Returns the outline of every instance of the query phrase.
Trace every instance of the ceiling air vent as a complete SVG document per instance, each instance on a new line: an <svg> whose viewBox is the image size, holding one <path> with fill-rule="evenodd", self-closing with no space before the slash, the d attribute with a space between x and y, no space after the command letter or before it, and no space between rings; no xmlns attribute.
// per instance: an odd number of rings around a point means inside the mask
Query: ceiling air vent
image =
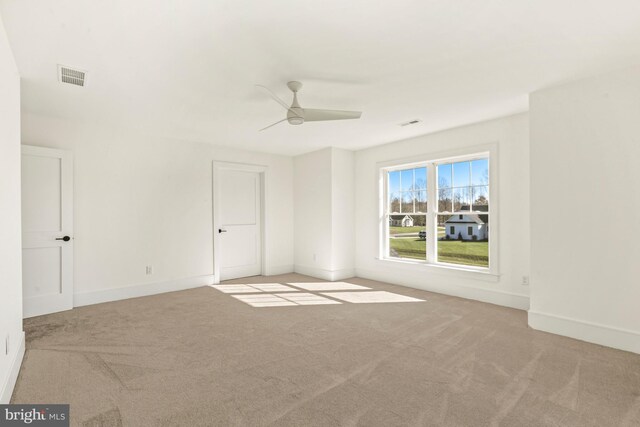
<svg viewBox="0 0 640 427"><path fill-rule="evenodd" d="M403 127L420 123L420 121L419 119L415 119L413 120L399 124L399 126Z"/></svg>
<svg viewBox="0 0 640 427"><path fill-rule="evenodd" d="M86 72L69 67L60 65L58 65L58 75L60 83L65 83L83 87L85 84L85 80Z"/></svg>

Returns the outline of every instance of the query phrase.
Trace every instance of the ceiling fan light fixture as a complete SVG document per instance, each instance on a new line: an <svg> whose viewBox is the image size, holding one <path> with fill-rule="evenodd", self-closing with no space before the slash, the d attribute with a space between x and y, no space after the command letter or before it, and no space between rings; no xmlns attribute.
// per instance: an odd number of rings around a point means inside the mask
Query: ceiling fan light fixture
<svg viewBox="0 0 640 427"><path fill-rule="evenodd" d="M294 125L300 125L304 123L304 119L301 117L289 117L288 120L289 124Z"/></svg>

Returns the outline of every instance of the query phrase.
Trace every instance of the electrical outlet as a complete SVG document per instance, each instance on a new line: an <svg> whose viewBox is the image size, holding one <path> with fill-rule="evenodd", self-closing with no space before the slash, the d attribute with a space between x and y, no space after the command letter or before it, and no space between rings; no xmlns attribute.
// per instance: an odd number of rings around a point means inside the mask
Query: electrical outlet
<svg viewBox="0 0 640 427"><path fill-rule="evenodd" d="M314 253L313 256L313 261L316 262L317 262L317 254Z"/></svg>
<svg viewBox="0 0 640 427"><path fill-rule="evenodd" d="M529 276L525 275L526 276L522 276L522 278L521 285L526 286L530 285L529 284Z"/></svg>
<svg viewBox="0 0 640 427"><path fill-rule="evenodd" d="M5 355L8 355L10 347L9 348L10 340L10 335L8 334L6 335L5 344Z"/></svg>
<svg viewBox="0 0 640 427"><path fill-rule="evenodd" d="M146 274L149 275L153 274L153 267L152 265L148 265L147 267L146 265Z"/></svg>

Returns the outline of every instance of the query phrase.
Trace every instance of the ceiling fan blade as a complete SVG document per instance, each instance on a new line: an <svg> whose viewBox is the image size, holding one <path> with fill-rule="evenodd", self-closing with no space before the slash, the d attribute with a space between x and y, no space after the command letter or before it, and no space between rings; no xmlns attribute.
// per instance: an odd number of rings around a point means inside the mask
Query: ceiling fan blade
<svg viewBox="0 0 640 427"><path fill-rule="evenodd" d="M285 118L270 125L266 127L259 130L259 131L263 131L276 125L284 121L288 120L288 118Z"/></svg>
<svg viewBox="0 0 640 427"><path fill-rule="evenodd" d="M293 111L292 112L297 115L290 107L287 103L280 98L271 90L265 86L256 84L255 86L265 91L272 99L278 103L284 108L289 111Z"/></svg>
<svg viewBox="0 0 640 427"><path fill-rule="evenodd" d="M353 119L357 119L361 117L362 112L356 111L329 110L317 109L308 109L304 108L304 121L317 121L338 120Z"/></svg>

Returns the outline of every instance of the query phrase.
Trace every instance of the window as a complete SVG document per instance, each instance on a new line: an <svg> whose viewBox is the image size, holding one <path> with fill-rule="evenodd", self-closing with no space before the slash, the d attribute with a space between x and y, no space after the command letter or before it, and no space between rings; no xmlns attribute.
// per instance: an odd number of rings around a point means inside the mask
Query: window
<svg viewBox="0 0 640 427"><path fill-rule="evenodd" d="M388 221L388 251L387 256L394 258L426 259L426 240L420 238L419 231L426 229L427 198L427 172L426 167L413 168L388 171Z"/></svg>
<svg viewBox="0 0 640 427"><path fill-rule="evenodd" d="M437 195L439 211L437 215L437 225L441 226L455 220L453 212L466 212L457 216L457 220L463 226L467 223L467 232L466 236L461 233L451 236L445 236L444 240L439 239L436 243L437 250L436 257L437 262L484 268L489 268L489 233L479 233L474 239L473 226L469 222L477 224L480 230L485 230L489 223L489 158L478 158L470 160L450 162L436 162L437 186Z"/></svg>
<svg viewBox="0 0 640 427"><path fill-rule="evenodd" d="M491 251L489 229L490 209L489 152L475 155L386 167L380 168L384 184L385 202L383 206L385 216L382 245L384 258L394 260L401 259L424 262L428 264L450 265L472 269L489 269Z"/></svg>

